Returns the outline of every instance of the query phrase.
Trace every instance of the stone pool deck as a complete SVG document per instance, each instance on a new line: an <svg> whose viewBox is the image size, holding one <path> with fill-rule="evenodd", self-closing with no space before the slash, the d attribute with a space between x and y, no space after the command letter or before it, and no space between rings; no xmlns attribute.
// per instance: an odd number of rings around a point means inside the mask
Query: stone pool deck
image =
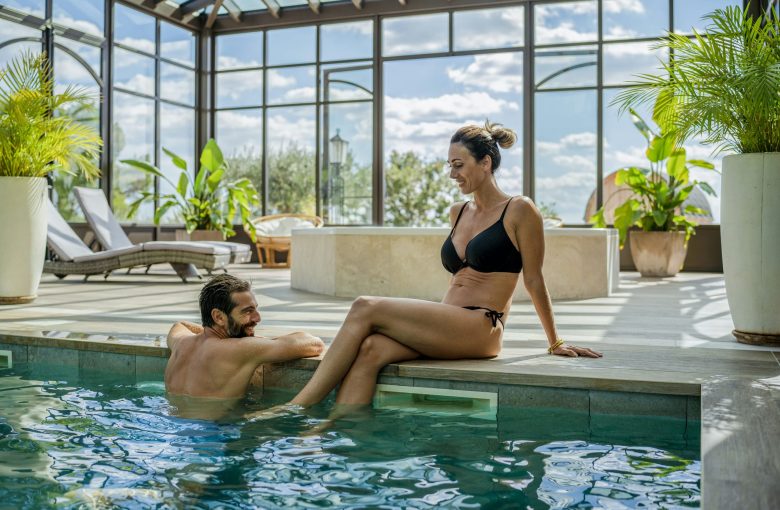
<svg viewBox="0 0 780 510"><path fill-rule="evenodd" d="M592 415L615 413L680 417L688 424L700 422L703 466L702 508L772 508L780 496L776 481L780 473L780 350L738 344L730 334L732 327L722 274L684 273L673 279L641 279L637 273L621 273L620 290L609 297L577 301L556 301L554 308L561 337L604 352L602 359L576 359L547 356L544 337L531 303L514 303L507 323L502 354L496 360L418 361L389 366L383 374L383 382L413 386L443 386L455 389L486 389L498 393L499 402L530 406L558 406L584 410ZM37 300L30 304L0 307L0 350L11 350L18 361L49 361L79 369L96 367L141 376L162 371L167 353L163 337L174 320L184 319L199 322L197 306L198 283L181 284L173 272L156 265L149 276L116 274L107 281L95 276L86 284L74 276L61 281L44 275ZM331 340L349 308L350 300L291 290L288 270L262 270L253 265L232 266L231 273L252 280L264 320L258 334L271 336L294 330L305 330ZM309 359L264 369L263 385L297 387L305 381L318 360Z"/></svg>

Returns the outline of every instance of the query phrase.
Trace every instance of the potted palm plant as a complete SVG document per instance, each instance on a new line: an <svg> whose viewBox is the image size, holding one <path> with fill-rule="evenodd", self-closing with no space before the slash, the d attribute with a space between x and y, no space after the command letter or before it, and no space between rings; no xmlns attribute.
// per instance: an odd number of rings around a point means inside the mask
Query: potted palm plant
<svg viewBox="0 0 780 510"><path fill-rule="evenodd" d="M251 221L252 208L260 203L258 193L249 179L243 178L226 182L225 177L228 166L218 145L214 139L210 139L204 147L200 157L201 166L194 178L188 168L185 159L166 149L162 149L180 171L176 184L170 180L161 170L147 162L136 160L123 160L122 162L137 169L165 180L170 186L173 192L162 195L156 192L142 192L140 197L130 204L128 217L133 217L142 203L152 201L159 204L154 214L154 222L158 225L165 214L171 209L183 220L186 232L191 240L221 240L234 235L233 222L238 213L245 230L254 242L256 238L254 225Z"/></svg>
<svg viewBox="0 0 780 510"><path fill-rule="evenodd" d="M656 45L670 50L674 57L672 63L665 65L661 75L641 75L635 85L617 98L624 107L645 102L656 101L655 114L684 137L699 137L719 150L735 153L724 158L721 200L721 239L726 292L735 328L734 334L740 342L759 344L780 344L780 203L780 78L780 21L775 10L753 16L745 9L730 7L707 15L710 23L705 32L690 38L672 33Z"/></svg>
<svg viewBox="0 0 780 510"><path fill-rule="evenodd" d="M685 214L706 214L703 210L686 202L692 191L698 186L707 194L716 195L708 183L690 179L690 166L714 170L714 164L703 160L687 159L686 151L676 133L669 125L657 131L651 129L636 111L629 108L633 124L647 141L646 155L650 164L646 167L633 166L619 169L615 174L616 190L590 220L598 228L606 228L605 211L614 208L614 227L618 229L621 249L628 235L634 265L642 276L666 277L676 275L683 265L687 251L688 240L695 232L696 224ZM625 201L617 206L611 202L619 196L624 196L623 187L630 190ZM640 230L633 230L629 233L630 227L639 227Z"/></svg>
<svg viewBox="0 0 780 510"><path fill-rule="evenodd" d="M81 173L90 180L100 174L96 163L102 143L100 137L92 128L73 119L64 109L69 106L92 102L94 97L82 89L71 86L61 93L54 93L54 82L51 68L45 55L26 52L10 61L0 74L0 304L31 302L36 297L45 255L47 219L46 192L46 175L57 170L72 173Z"/></svg>

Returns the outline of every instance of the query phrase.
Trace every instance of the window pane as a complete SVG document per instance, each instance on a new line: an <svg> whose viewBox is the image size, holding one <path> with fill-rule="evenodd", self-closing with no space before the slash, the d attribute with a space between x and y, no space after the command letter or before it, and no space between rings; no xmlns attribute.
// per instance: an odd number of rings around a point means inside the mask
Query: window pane
<svg viewBox="0 0 780 510"><path fill-rule="evenodd" d="M382 41L383 55L387 56L441 52L448 51L448 14L434 14L432 15L412 16L383 19L382 24Z"/></svg>
<svg viewBox="0 0 780 510"><path fill-rule="evenodd" d="M291 213L315 214L316 207L315 184L315 154L316 120L314 106L267 109L267 166L269 179L268 188L268 214Z"/></svg>
<svg viewBox="0 0 780 510"><path fill-rule="evenodd" d="M342 60L368 58L373 57L373 21L360 21L350 23L328 24L321 26L321 60Z"/></svg>
<svg viewBox="0 0 780 510"><path fill-rule="evenodd" d="M486 117L515 130L518 140L522 140L522 54L518 52L389 62L385 63L384 134L386 196L384 213L387 224L417 226L448 225L449 205L462 197L451 179L445 165L450 138L455 131L465 124L484 124ZM502 163L495 176L503 191L514 195L522 193L522 145L518 143L508 150L501 149Z"/></svg>
<svg viewBox="0 0 780 510"><path fill-rule="evenodd" d="M151 54L155 54L155 19L151 16L145 14L117 3L115 6L114 23L115 31L115 42L120 43L137 50L146 52Z"/></svg>
<svg viewBox="0 0 780 510"><path fill-rule="evenodd" d="M262 104L262 88L263 72L259 70L257 71L247 71L218 73L216 77L216 83L217 93L216 104L218 108L242 106L253 106Z"/></svg>
<svg viewBox="0 0 780 510"><path fill-rule="evenodd" d="M323 150L323 167L321 176L323 208L323 217L328 224L370 224L372 217L372 190L373 112L372 103L359 103L357 104L332 104L323 106L323 131L325 135ZM339 155L339 143L344 147Z"/></svg>
<svg viewBox="0 0 780 510"><path fill-rule="evenodd" d="M639 42L641 43L618 43L604 44L603 49L604 60L603 77L605 85L617 85L637 80L636 75L642 73L657 72L661 67L661 60L666 61L668 53L665 49L652 50L653 43Z"/></svg>
<svg viewBox="0 0 780 510"><path fill-rule="evenodd" d="M628 2L624 0L603 0L603 15L604 19L603 32L605 40L640 38L645 37L661 37L669 28L669 0L635 0Z"/></svg>
<svg viewBox="0 0 780 510"><path fill-rule="evenodd" d="M41 38L41 32L19 24L10 22L0 19L0 43L10 40L24 37ZM24 51L29 50L38 53L42 50L42 42L29 42L25 41L7 45L0 49L0 66L4 66L12 59Z"/></svg>
<svg viewBox="0 0 780 510"><path fill-rule="evenodd" d="M557 88L595 86L597 82L597 72L598 50L595 46L575 46L559 48L542 49L535 51L535 77L537 90Z"/></svg>
<svg viewBox="0 0 780 510"><path fill-rule="evenodd" d="M249 67L258 67L262 66L262 61L263 41L262 32L248 32L239 34L221 35L216 38L216 49L217 61L216 68L219 70Z"/></svg>
<svg viewBox="0 0 780 510"><path fill-rule="evenodd" d="M593 0L539 5L534 6L535 26L535 44L554 44L593 41L597 40L597 27L598 17L597 2Z"/></svg>
<svg viewBox="0 0 780 510"><path fill-rule="evenodd" d="M535 97L536 112L535 179L536 205L549 209L566 223L581 224L585 222L584 217L587 202L596 185L596 91L551 92L537 93Z"/></svg>
<svg viewBox="0 0 780 510"><path fill-rule="evenodd" d="M114 86L132 91L150 95L154 95L155 91L155 62L153 58L141 55L115 46L114 51Z"/></svg>
<svg viewBox="0 0 780 510"><path fill-rule="evenodd" d="M305 67L279 68L267 70L267 77L268 83L267 87L268 99L268 104L300 103L305 102L314 102L316 98L316 67Z"/></svg>
<svg viewBox="0 0 780 510"><path fill-rule="evenodd" d="M84 66L62 50L55 48L54 54L55 88L56 93L64 91L67 86L76 85L87 89L92 95L92 101L85 104L71 105L61 110L70 115L79 122L89 126L98 133L100 132L100 89L96 81ZM99 183L97 179L90 182L80 175L73 176L62 172L57 172L52 175L55 203L65 219L69 221L84 221L83 215L73 193L73 187L78 186L98 187ZM97 167L100 162L94 161Z"/></svg>
<svg viewBox="0 0 780 510"><path fill-rule="evenodd" d="M676 0L674 3L674 23L676 32L685 33L692 33L694 29L701 32L712 22L702 19L705 15L710 13L717 9L724 9L728 6L741 6L742 2L738 0Z"/></svg>
<svg viewBox="0 0 780 510"><path fill-rule="evenodd" d="M114 91L114 122L112 126L112 169L113 173L112 206L115 213L120 220L128 220L127 214L130 203L137 199L141 191L153 191L154 184L152 177L119 162L125 159L133 159L151 162L154 160L154 101ZM153 219L153 204L145 203L131 221L150 223Z"/></svg>
<svg viewBox="0 0 780 510"><path fill-rule="evenodd" d="M192 175L196 169L194 164L195 144L195 110L162 103L160 113L160 146L174 153L186 161L188 170ZM161 150L160 155L160 169L173 183L177 183L181 172L172 162L170 157ZM183 219L174 210L169 210L163 218L163 223L183 223ZM160 179L160 190L161 194L173 193L175 190L164 179Z"/></svg>
<svg viewBox="0 0 780 510"><path fill-rule="evenodd" d="M453 34L455 50L471 50L491 48L516 47L522 46L524 42L524 7L505 7L496 9L480 10L456 11L453 16Z"/></svg>
<svg viewBox="0 0 780 510"><path fill-rule="evenodd" d="M322 100L327 101L364 100L373 99L373 66L369 63L365 69L358 63L353 64L337 64L321 67L322 75L321 80Z"/></svg>
<svg viewBox="0 0 780 510"><path fill-rule="evenodd" d="M195 99L195 72L178 66L162 62L160 63L161 79L161 98L191 105L194 105Z"/></svg>
<svg viewBox="0 0 780 510"><path fill-rule="evenodd" d="M247 109L246 110L222 111L216 112L216 139L229 166L228 173L230 179L247 178L253 183L259 194L262 194L262 109Z"/></svg>
<svg viewBox="0 0 780 510"><path fill-rule="evenodd" d="M64 37L55 37L55 45L61 45L66 47L74 52L90 66L97 76L101 76L101 48L75 41ZM57 49L61 53L66 54L66 52L60 49ZM55 68L59 65L55 58Z"/></svg>
<svg viewBox="0 0 780 510"><path fill-rule="evenodd" d="M4 0L3 5L25 13L32 14L40 18L45 18L45 0Z"/></svg>
<svg viewBox="0 0 780 510"><path fill-rule="evenodd" d="M196 39L195 34L185 29L177 27L168 23L161 22L160 27L160 38L161 42L160 53L161 57L173 60L194 67L195 63L195 49Z"/></svg>
<svg viewBox="0 0 780 510"><path fill-rule="evenodd" d="M103 37L104 33L104 0L53 0L53 21L58 24L73 28L82 32Z"/></svg>
<svg viewBox="0 0 780 510"><path fill-rule="evenodd" d="M268 65L283 65L314 62L316 59L316 27L300 27L287 29L269 30L267 33L268 49Z"/></svg>

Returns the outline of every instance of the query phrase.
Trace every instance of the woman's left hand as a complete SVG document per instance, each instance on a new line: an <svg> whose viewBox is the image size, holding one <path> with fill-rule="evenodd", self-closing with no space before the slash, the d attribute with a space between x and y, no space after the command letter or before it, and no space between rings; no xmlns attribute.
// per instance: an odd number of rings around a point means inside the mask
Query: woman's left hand
<svg viewBox="0 0 780 510"><path fill-rule="evenodd" d="M553 351L553 354L561 356L576 357L585 357L598 358L603 356L601 353L588 348L579 347L568 344L562 344Z"/></svg>

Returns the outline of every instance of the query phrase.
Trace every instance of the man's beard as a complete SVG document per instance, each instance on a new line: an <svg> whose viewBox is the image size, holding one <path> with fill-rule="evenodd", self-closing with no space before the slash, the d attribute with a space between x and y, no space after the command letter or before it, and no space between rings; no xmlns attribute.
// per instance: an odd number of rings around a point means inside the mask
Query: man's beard
<svg viewBox="0 0 780 510"><path fill-rule="evenodd" d="M227 333L230 338L240 338L247 337L253 335L247 330L254 328L256 325L256 323L249 323L242 325L234 320L228 314L228 324Z"/></svg>

